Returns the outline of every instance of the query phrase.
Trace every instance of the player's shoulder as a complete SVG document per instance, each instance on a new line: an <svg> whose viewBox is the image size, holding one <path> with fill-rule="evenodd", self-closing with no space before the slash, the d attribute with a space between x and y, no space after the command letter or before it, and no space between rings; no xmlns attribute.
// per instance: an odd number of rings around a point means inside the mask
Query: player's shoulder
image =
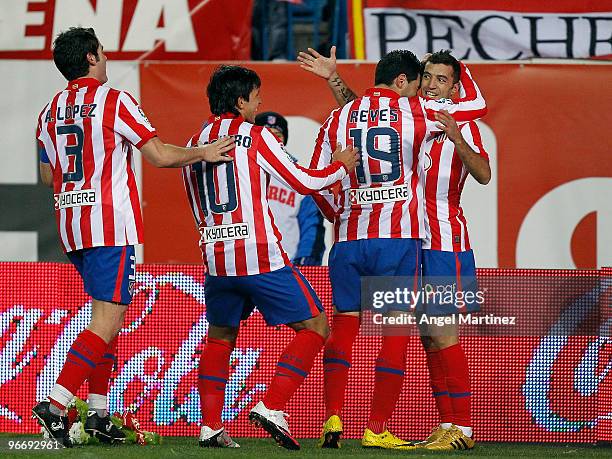
<svg viewBox="0 0 612 459"><path fill-rule="evenodd" d="M469 121L460 123L459 126L462 133L462 134L469 133L480 132L478 125L475 120L471 120Z"/></svg>
<svg viewBox="0 0 612 459"><path fill-rule="evenodd" d="M121 101L125 103L129 103L137 106L140 104L135 97L129 92L125 90L115 88L107 86L100 86L99 89L100 90L108 92L107 98L110 97L116 98Z"/></svg>

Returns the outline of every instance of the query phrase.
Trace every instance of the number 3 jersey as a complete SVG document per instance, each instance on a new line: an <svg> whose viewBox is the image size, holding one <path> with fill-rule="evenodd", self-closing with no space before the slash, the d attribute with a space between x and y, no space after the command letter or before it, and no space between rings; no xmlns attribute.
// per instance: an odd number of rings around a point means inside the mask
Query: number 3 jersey
<svg viewBox="0 0 612 459"><path fill-rule="evenodd" d="M139 148L157 134L133 97L127 93L103 86L98 80L91 78L80 78L69 83L66 89L56 94L39 115L37 130L41 161L49 163L53 172L53 183L57 224L62 246L66 252L98 246L119 246L140 244L143 240L143 226L138 192L134 173L132 145Z"/></svg>
<svg viewBox="0 0 612 459"><path fill-rule="evenodd" d="M279 180L301 194L311 194L332 185L347 176L346 168L337 160L321 170L304 169L294 162L276 138L267 128L254 125L235 115L212 116L202 131L191 139L190 145L213 142L221 137L231 135L235 137L236 147L230 154L233 158L233 162L215 163L199 162L183 168L183 180L192 212L201 235L200 244L205 262L211 275L222 276L236 276L260 274L280 269L291 263L281 245L281 237L268 204L267 191L271 176Z"/></svg>
<svg viewBox="0 0 612 459"><path fill-rule="evenodd" d="M368 89L365 95L334 111L320 129L310 167L322 167L329 163L333 149L338 145L353 145L360 149L361 160L355 171L345 178L335 192L322 192L313 197L327 219L334 222L334 238L336 242L375 238L422 238L426 237L424 219L425 210L423 185L419 175L419 162L426 139L440 131L433 118L433 111L445 109L458 121L467 121L483 116L486 112L486 104L466 69L466 85L470 85L469 96L458 103L445 100L427 100L417 97L403 97L389 89L377 87Z"/></svg>

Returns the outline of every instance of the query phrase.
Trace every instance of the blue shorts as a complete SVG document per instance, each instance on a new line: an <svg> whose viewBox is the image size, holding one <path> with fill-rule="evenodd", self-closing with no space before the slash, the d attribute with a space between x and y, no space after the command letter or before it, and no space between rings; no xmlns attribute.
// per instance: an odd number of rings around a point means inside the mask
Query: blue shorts
<svg viewBox="0 0 612 459"><path fill-rule="evenodd" d="M135 280L135 253L134 246L103 246L78 250L67 253L68 258L76 268L83 279L85 291L95 300L122 304L126 305L131 304Z"/></svg>
<svg viewBox="0 0 612 459"><path fill-rule="evenodd" d="M470 313L480 311L481 295L477 295L478 291L475 263L473 251L453 252L423 249L422 254L422 271L424 291L437 292L439 295L431 295L429 300L418 305L417 310L428 315L446 315L458 313Z"/></svg>
<svg viewBox="0 0 612 459"><path fill-rule="evenodd" d="M206 315L208 322L212 325L226 327L238 327L241 320L248 318L255 306L260 311L268 325L278 325L303 321L318 316L323 310L320 300L309 283L298 269L293 266L286 266L281 269L263 274L240 276L217 276L207 275L205 283Z"/></svg>
<svg viewBox="0 0 612 459"><path fill-rule="evenodd" d="M329 273L332 290L333 302L338 312L357 312L361 310L361 278L368 276L398 276L407 277L408 287L419 286L421 239L393 239L375 238L340 242L333 245L329 257Z"/></svg>

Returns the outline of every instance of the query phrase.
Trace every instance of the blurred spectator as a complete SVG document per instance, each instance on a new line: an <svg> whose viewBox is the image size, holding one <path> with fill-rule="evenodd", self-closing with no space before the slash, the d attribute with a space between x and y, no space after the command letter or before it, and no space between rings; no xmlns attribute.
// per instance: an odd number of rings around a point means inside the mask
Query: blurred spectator
<svg viewBox="0 0 612 459"><path fill-rule="evenodd" d="M287 2L283 0L255 0L253 8L252 31L252 48L251 55L253 60L262 60L287 59Z"/></svg>

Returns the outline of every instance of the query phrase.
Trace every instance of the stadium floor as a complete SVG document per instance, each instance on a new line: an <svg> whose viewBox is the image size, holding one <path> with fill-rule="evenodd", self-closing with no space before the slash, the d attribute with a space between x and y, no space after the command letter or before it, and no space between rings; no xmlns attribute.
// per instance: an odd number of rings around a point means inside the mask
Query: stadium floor
<svg viewBox="0 0 612 459"><path fill-rule="evenodd" d="M201 457L214 458L266 456L283 457L382 457L391 457L401 455L407 455L419 457L446 457L454 455L476 457L517 457L532 458L561 456L566 457L612 457L612 448L587 445L503 443L479 443L473 451L437 453L420 450L412 452L388 451L363 449L357 440L344 441L342 450L323 450L316 448L316 440L309 439L301 441L302 449L296 452L288 451L276 446L271 439L252 438L244 439L236 439L241 445L241 449L210 449L205 451L198 447L196 438L188 437L165 437L162 445L141 447L135 445L116 447L90 446L50 452L29 450L9 451L7 445L9 440L34 440L40 437L31 435L0 434L0 456L19 458L47 456L45 457L103 458L129 458L150 459L172 457Z"/></svg>

